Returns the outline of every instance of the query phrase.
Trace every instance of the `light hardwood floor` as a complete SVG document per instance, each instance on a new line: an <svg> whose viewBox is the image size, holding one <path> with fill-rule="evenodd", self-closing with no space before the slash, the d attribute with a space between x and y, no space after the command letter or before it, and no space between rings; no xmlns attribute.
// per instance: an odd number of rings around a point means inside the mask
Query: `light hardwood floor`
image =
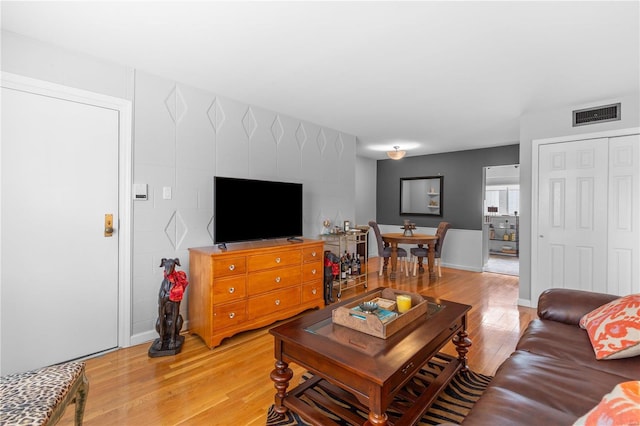
<svg viewBox="0 0 640 426"><path fill-rule="evenodd" d="M87 374L90 384L85 416L85 425L264 425L268 407L272 404L275 390L269 376L274 364L272 336L267 332L272 326L243 333L223 341L221 345L210 351L197 336L187 335L182 352L175 356L148 358L149 343L119 350L87 361ZM505 358L512 352L521 333L531 319L536 317L534 309L517 306L519 277L489 273L479 273L443 268L443 276L432 283L422 274L408 278L399 273L396 282L377 275L377 257L370 261L369 288L392 287L442 299L468 304L474 307L469 314L469 337L474 341L468 355L470 367L475 371L492 375ZM70 406L59 425L73 425L73 406ZM362 287L343 291L342 300L365 291ZM294 374L291 384L298 383L303 370L292 363ZM453 345L449 344L442 351L456 355Z"/></svg>

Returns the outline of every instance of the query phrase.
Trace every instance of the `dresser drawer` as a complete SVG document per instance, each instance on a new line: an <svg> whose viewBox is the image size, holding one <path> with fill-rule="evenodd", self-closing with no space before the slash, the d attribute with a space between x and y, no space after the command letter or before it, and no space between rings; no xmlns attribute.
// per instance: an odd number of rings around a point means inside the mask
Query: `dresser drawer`
<svg viewBox="0 0 640 426"><path fill-rule="evenodd" d="M291 266L293 267L282 268L249 274L247 278L247 292L249 296L255 295L281 288L297 285L299 286L301 282L301 270L300 266Z"/></svg>
<svg viewBox="0 0 640 426"><path fill-rule="evenodd" d="M296 250L278 251L265 254L254 255L248 257L248 268L249 272L258 271L273 268L286 266L297 265L301 264L302 256L300 249Z"/></svg>
<svg viewBox="0 0 640 426"><path fill-rule="evenodd" d="M316 247L310 247L304 248L302 254L303 258L303 262L322 261L323 257L323 245L320 245Z"/></svg>
<svg viewBox="0 0 640 426"><path fill-rule="evenodd" d="M239 276L233 276L228 278L216 279L213 283L212 294L213 302L214 304L223 303L240 299L246 296L246 275L241 275Z"/></svg>
<svg viewBox="0 0 640 426"><path fill-rule="evenodd" d="M316 300L321 300L324 298L323 289L323 284L321 280L316 282L308 283L302 286L302 303L305 303Z"/></svg>
<svg viewBox="0 0 640 426"><path fill-rule="evenodd" d="M213 259L213 265L214 277L218 278L227 276L245 274L247 269L246 266L246 257L232 257L234 258Z"/></svg>
<svg viewBox="0 0 640 426"><path fill-rule="evenodd" d="M416 353L410 360L406 362L400 370L396 371L390 379L390 384L389 388L391 393L397 392L409 378L415 375L419 370L422 365L424 365L427 360L424 353ZM460 328L462 328L464 318L460 317L455 321L451 323L449 327L445 328L431 341L432 346L443 345L451 341Z"/></svg>
<svg viewBox="0 0 640 426"><path fill-rule="evenodd" d="M314 263L309 263L303 264L302 271L302 282L307 282L323 278L323 267L321 263L317 262L312 262Z"/></svg>
<svg viewBox="0 0 640 426"><path fill-rule="evenodd" d="M240 301L214 306L213 313L213 330L217 330L232 326L237 325L246 320L246 301Z"/></svg>
<svg viewBox="0 0 640 426"><path fill-rule="evenodd" d="M301 300L300 287L293 287L269 293L249 299L247 303L247 316L249 320L261 317L272 313L278 311L298 306Z"/></svg>

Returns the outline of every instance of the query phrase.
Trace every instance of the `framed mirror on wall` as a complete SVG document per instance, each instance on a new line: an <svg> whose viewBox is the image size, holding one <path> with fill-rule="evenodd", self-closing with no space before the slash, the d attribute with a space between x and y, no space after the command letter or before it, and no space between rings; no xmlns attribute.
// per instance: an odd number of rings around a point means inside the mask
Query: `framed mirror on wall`
<svg viewBox="0 0 640 426"><path fill-rule="evenodd" d="M443 176L430 176L428 177L413 177L400 179L400 215L418 215L443 216Z"/></svg>

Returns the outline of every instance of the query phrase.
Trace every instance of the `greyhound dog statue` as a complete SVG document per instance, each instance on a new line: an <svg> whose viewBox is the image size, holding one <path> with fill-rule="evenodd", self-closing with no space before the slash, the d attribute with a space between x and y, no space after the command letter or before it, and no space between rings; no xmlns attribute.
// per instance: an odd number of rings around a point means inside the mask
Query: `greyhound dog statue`
<svg viewBox="0 0 640 426"><path fill-rule="evenodd" d="M156 357L170 355L174 355L180 352L185 338L179 334L183 324L183 319L180 313L180 304L186 287L188 284L185 272L175 270L176 265L181 266L178 258L172 259L163 258L159 267L164 267L164 278L161 284L158 297L158 318L156 322L156 329L160 337L156 339L149 350L149 357Z"/></svg>

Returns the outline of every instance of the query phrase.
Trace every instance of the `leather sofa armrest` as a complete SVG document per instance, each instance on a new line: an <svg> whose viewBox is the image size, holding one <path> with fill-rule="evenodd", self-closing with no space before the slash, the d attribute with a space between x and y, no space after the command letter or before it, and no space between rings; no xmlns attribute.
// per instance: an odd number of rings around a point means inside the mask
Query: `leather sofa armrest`
<svg viewBox="0 0 640 426"><path fill-rule="evenodd" d="M552 288L544 291L539 298L537 311L539 318L546 320L550 320L573 325L577 325L582 316L590 312L596 308L620 297L615 295L568 289L556 288Z"/></svg>

